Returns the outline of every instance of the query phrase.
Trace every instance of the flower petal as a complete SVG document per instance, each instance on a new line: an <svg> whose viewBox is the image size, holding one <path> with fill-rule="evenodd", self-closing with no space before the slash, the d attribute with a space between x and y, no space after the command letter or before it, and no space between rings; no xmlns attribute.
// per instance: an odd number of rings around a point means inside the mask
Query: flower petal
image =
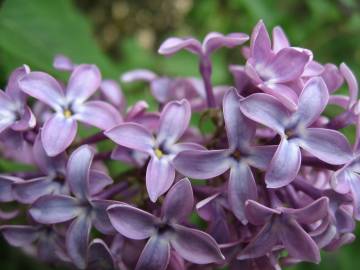
<svg viewBox="0 0 360 270"><path fill-rule="evenodd" d="M138 240L145 239L151 236L155 231L154 223L156 218L152 215L144 211L129 205L122 204L120 205L116 205L110 206L107 210L111 222L115 229L120 233L125 236L129 238Z"/></svg>
<svg viewBox="0 0 360 270"><path fill-rule="evenodd" d="M349 91L349 98L350 96L349 105L347 106L351 107L353 105L354 105L358 98L358 94L359 88L357 80L355 76L348 66L344 63L343 62L340 66L340 71L341 73L345 79L348 85Z"/></svg>
<svg viewBox="0 0 360 270"><path fill-rule="evenodd" d="M161 113L159 125L159 130L157 136L157 142L160 144L165 141L170 144L176 142L184 133L189 124L191 115L191 110L189 102L184 99L180 101L174 101L167 103Z"/></svg>
<svg viewBox="0 0 360 270"><path fill-rule="evenodd" d="M212 178L221 174L228 170L230 166L230 162L228 157L229 153L228 150L190 150L179 152L173 161L173 163L177 171L184 175L192 178L201 179L205 179Z"/></svg>
<svg viewBox="0 0 360 270"><path fill-rule="evenodd" d="M93 199L91 200L92 210L93 215L92 218L93 226L100 232L103 234L112 234L112 235L117 232L115 230L111 223L107 210L109 207L115 204L118 204L118 202L109 200Z"/></svg>
<svg viewBox="0 0 360 270"><path fill-rule="evenodd" d="M18 247L24 247L29 245L36 240L39 236L38 230L36 227L27 225L6 225L0 227L0 231L8 243L13 246Z"/></svg>
<svg viewBox="0 0 360 270"><path fill-rule="evenodd" d="M155 235L155 236L151 237L145 246L141 254L136 266L135 270L165 270L169 262L170 256L170 247L169 242L165 239L159 236Z"/></svg>
<svg viewBox="0 0 360 270"><path fill-rule="evenodd" d="M62 87L55 78L43 72L31 72L24 76L19 82L19 88L27 94L37 99L51 107L56 110L61 110L60 106L64 101L64 93Z"/></svg>
<svg viewBox="0 0 360 270"><path fill-rule="evenodd" d="M155 79L157 76L155 73L149 70L145 69L135 69L122 74L121 79L121 81L128 83L130 82L139 81L147 81L149 82Z"/></svg>
<svg viewBox="0 0 360 270"><path fill-rule="evenodd" d="M345 136L341 133L337 131L328 129L320 128L308 128L305 135L298 139L298 144L304 149L313 155L321 160L326 162L332 164L340 165L350 161L352 154L351 148Z"/></svg>
<svg viewBox="0 0 360 270"><path fill-rule="evenodd" d="M220 250L215 240L209 235L199 230L193 229L188 228L181 225L174 225L175 232L173 237L170 241L171 245L179 254L182 257L186 260L198 264L206 264L221 261L225 259Z"/></svg>
<svg viewBox="0 0 360 270"><path fill-rule="evenodd" d="M247 224L247 219L245 215L245 202L248 200L256 200L257 196L257 190L256 183L250 168L246 163L238 162L230 168L230 175L228 185L228 197L230 206L234 214L243 224Z"/></svg>
<svg viewBox="0 0 360 270"><path fill-rule="evenodd" d="M126 124L121 124L105 132L105 135L118 144L132 149L148 153L152 153L154 145L154 139L151 133L146 129L142 126L136 123L124 123Z"/></svg>
<svg viewBox="0 0 360 270"><path fill-rule="evenodd" d="M66 97L68 101L72 101L76 100L78 102L83 102L89 98L99 87L101 83L101 75L99 69L94 65L83 64L76 67L73 71L69 79L66 91Z"/></svg>
<svg viewBox="0 0 360 270"><path fill-rule="evenodd" d="M71 155L68 162L67 167L67 180L71 190L74 195L78 198L84 201L89 200L89 184L90 168L94 155L94 149L87 145L83 145L74 151Z"/></svg>
<svg viewBox="0 0 360 270"><path fill-rule="evenodd" d="M90 101L85 103L78 106L75 110L74 118L82 122L96 127L100 129L105 130L112 128L122 122L122 118L118 111L111 105L105 102L101 101Z"/></svg>
<svg viewBox="0 0 360 270"><path fill-rule="evenodd" d="M88 251L88 266L86 266L90 269L97 270L116 270L115 265L113 257L111 253L111 252L106 244L103 240L97 238L92 241L89 246Z"/></svg>
<svg viewBox="0 0 360 270"><path fill-rule="evenodd" d="M185 39L173 37L169 38L162 43L158 51L159 54L166 55L171 55L183 49L185 49L193 53L197 54L201 54L202 52L201 44L196 40L192 38L183 38Z"/></svg>
<svg viewBox="0 0 360 270"><path fill-rule="evenodd" d="M324 70L321 76L324 80L330 93L332 93L336 91L336 90L340 88L344 81L344 79L342 75L336 65L332 64L325 64L324 66Z"/></svg>
<svg viewBox="0 0 360 270"><path fill-rule="evenodd" d="M279 188L284 186L292 182L297 175L300 168L301 162L301 153L299 148L297 144L287 140L283 138L276 151L267 171L265 176L265 180L268 188Z"/></svg>
<svg viewBox="0 0 360 270"><path fill-rule="evenodd" d="M65 151L67 148L73 141L76 135L77 131L77 122L73 119L68 119L63 116L59 114L56 114L48 119L45 123L41 135L42 143L47 155L52 156L50 157L56 156Z"/></svg>
<svg viewBox="0 0 360 270"><path fill-rule="evenodd" d="M285 48L290 47L290 44L286 35L283 30L280 26L275 26L277 27L274 27L272 32L273 44L273 51L276 53L282 49Z"/></svg>
<svg viewBox="0 0 360 270"><path fill-rule="evenodd" d="M288 110L277 100L273 97L269 95L259 93L261 94L253 94L244 99L240 100L240 108L243 114L254 121L264 125L280 133L284 133L284 124L290 114Z"/></svg>
<svg viewBox="0 0 360 270"><path fill-rule="evenodd" d="M45 224L53 224L68 221L76 217L80 212L79 204L73 197L62 195L46 195L39 198L32 206L29 211L30 214L37 222Z"/></svg>
<svg viewBox="0 0 360 270"><path fill-rule="evenodd" d="M203 42L203 49L206 53L208 56L216 50L222 47L232 48L236 46L238 46L246 42L249 38L249 36L243 33L231 33L227 35L224 35L220 33L214 32L210 32L212 33L207 34Z"/></svg>
<svg viewBox="0 0 360 270"><path fill-rule="evenodd" d="M105 173L101 171L97 170L90 170L89 181L89 187L90 195L95 195L102 191L103 191L104 188L112 184L113 183L113 179Z"/></svg>
<svg viewBox="0 0 360 270"><path fill-rule="evenodd" d="M20 102L21 104L25 104L25 99L26 97L24 93L19 87L19 80L22 79L25 75L30 73L30 68L26 65L22 65L22 66L16 69L11 73L9 77L7 87L6 85L5 93L14 101Z"/></svg>
<svg viewBox="0 0 360 270"><path fill-rule="evenodd" d="M257 202L252 200L248 200L245 205L245 210L246 216L250 223L254 224L255 225L260 225L264 224L274 215L280 215L281 213L280 211L267 207Z"/></svg>
<svg viewBox="0 0 360 270"><path fill-rule="evenodd" d="M246 158L246 160L250 166L263 170L267 169L275 153L277 148L277 146L273 145L266 145L262 146L252 146L250 154Z"/></svg>
<svg viewBox="0 0 360 270"><path fill-rule="evenodd" d="M271 43L269 35L266 29L266 27L262 20L260 20L255 27L252 33L251 38L250 48L251 50L251 57L255 59L257 63L258 62L266 62L271 55Z"/></svg>
<svg viewBox="0 0 360 270"><path fill-rule="evenodd" d="M13 184L23 182L23 180L19 178L13 176L9 176L2 174L0 174L0 202L10 202L14 200L14 198L12 194Z"/></svg>
<svg viewBox="0 0 360 270"><path fill-rule="evenodd" d="M58 70L63 71L72 71L75 67L76 66L72 61L71 59L63 55L59 55L61 54L57 55L56 55L53 62L53 67Z"/></svg>
<svg viewBox="0 0 360 270"><path fill-rule="evenodd" d="M293 111L297 109L298 100L298 96L294 90L290 87L284 84L274 83L270 83L266 82L268 83L263 83L258 85L258 87L266 93L274 97L279 101L287 108L291 111Z"/></svg>
<svg viewBox="0 0 360 270"><path fill-rule="evenodd" d="M357 177L353 177L349 183L351 192L353 199L354 212L354 216L356 220L360 220L360 179Z"/></svg>
<svg viewBox="0 0 360 270"><path fill-rule="evenodd" d="M166 192L172 185L175 178L175 170L173 166L167 158L163 157L159 159L156 157L152 157L149 162L147 167L146 176L146 185L149 197L152 202L156 202L158 198Z"/></svg>
<svg viewBox="0 0 360 270"><path fill-rule="evenodd" d="M120 112L124 112L126 108L126 101L122 90L118 83L116 81L107 79L108 80L102 80L100 87L100 90L103 97L112 104L116 106L120 111Z"/></svg>
<svg viewBox="0 0 360 270"><path fill-rule="evenodd" d="M188 216L191 212L193 208L194 203L194 199L192 187L190 182L186 177L176 183L170 190L167 194L163 203L162 208L162 215L168 220L174 220L181 221Z"/></svg>
<svg viewBox="0 0 360 270"><path fill-rule="evenodd" d="M88 244L90 235L91 225L91 221L89 217L84 215L81 215L71 223L66 235L66 246L68 254L76 266L81 269L85 269L87 264L86 260L87 258Z"/></svg>

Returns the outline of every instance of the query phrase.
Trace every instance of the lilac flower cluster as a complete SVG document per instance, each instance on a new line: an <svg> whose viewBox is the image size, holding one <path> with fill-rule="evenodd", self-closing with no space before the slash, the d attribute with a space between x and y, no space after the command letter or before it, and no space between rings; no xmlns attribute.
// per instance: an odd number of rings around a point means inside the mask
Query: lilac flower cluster
<svg viewBox="0 0 360 270"><path fill-rule="evenodd" d="M102 78L99 69L94 65L74 63L64 56L56 56L53 68L70 74L67 84L43 72L33 71L25 65L16 69L11 75L4 91L0 91L0 148L2 157L15 162L30 164L32 171L19 171L0 175L0 200L8 210L0 210L0 219L9 225L0 225L0 231L9 244L48 263L63 264L82 269L190 270L201 269L252 269L277 270L303 261L320 263L320 250L333 251L354 241L355 220L360 220L360 111L356 78L347 65L321 64L314 60L311 50L291 46L281 27L274 27L271 38L261 20L249 36L242 33L229 34L209 33L202 43L192 38L168 38L159 49L159 53L168 56L184 49L198 56L201 79L161 76L144 69L130 71L122 75L122 82L144 81L148 83L152 94L159 106L159 111L151 112L146 101L141 100L128 107L118 82ZM234 87L213 85L211 56L218 48L242 46L244 65L231 65L229 69L234 78ZM339 130L347 126L356 128L356 137L352 145ZM117 175L108 168L110 159L127 168ZM333 118L323 113L329 105L339 107L342 112ZM78 131L79 122L87 130L97 129L98 133L85 138ZM206 132L200 127L205 123L211 123L212 129ZM341 87L348 90L348 96L336 93ZM201 118L197 126L192 115ZM248 47L244 44L250 39Z"/></svg>

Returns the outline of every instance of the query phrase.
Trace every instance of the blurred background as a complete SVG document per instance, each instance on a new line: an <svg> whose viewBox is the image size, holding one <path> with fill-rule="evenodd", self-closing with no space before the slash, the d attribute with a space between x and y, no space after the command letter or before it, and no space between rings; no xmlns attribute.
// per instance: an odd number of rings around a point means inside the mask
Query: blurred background
<svg viewBox="0 0 360 270"><path fill-rule="evenodd" d="M280 24L288 35L292 45L309 48L313 51L316 59L322 63L331 62L337 64L345 62L349 65L358 77L360 73L360 0L354 0L208 0L104 0L100 1L88 0L0 0L0 87L4 87L8 74L17 66L26 63L34 70L43 70L61 78L63 74L54 71L52 64L53 56L60 53L72 58L76 63L96 63L101 69L104 77L117 79L122 72L135 68L149 68L160 74L183 76L192 75L198 76L197 59L187 52L177 54L169 59L156 54L160 43L169 36L194 36L201 41L208 31L250 33L252 29L259 19L263 19L269 29ZM306 269L310 270L357 269L360 265L360 238L353 244L343 248L336 253L324 254L320 265L302 264L290 269L299 270ZM11 248L0 237L0 270L32 270L61 269L54 267L46 267ZM228 68L228 64L241 64L243 61L239 49L227 50L223 49L213 56L214 68L213 80L215 84L232 83ZM149 98L149 91L143 87L135 87L124 86L130 105L137 98ZM9 165L0 160L0 172L7 170ZM356 233L360 237L360 226Z"/></svg>

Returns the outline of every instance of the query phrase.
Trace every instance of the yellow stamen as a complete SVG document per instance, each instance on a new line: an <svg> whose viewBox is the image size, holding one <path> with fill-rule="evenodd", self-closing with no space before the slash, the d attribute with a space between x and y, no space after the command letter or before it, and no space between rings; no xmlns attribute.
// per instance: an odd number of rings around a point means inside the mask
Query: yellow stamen
<svg viewBox="0 0 360 270"><path fill-rule="evenodd" d="M70 110L66 109L65 111L64 109L64 113L63 111L65 118L70 118L72 116L72 112Z"/></svg>
<svg viewBox="0 0 360 270"><path fill-rule="evenodd" d="M160 149L156 148L155 151L155 155L159 158L160 158L164 155L162 151Z"/></svg>

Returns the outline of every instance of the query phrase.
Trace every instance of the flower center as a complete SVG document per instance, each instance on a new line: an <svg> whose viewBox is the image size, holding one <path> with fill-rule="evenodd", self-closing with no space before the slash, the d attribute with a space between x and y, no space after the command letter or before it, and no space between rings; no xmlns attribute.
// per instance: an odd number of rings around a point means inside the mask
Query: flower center
<svg viewBox="0 0 360 270"><path fill-rule="evenodd" d="M156 156L160 159L161 158L164 156L164 153L161 149L157 148L154 150Z"/></svg>
<svg viewBox="0 0 360 270"><path fill-rule="evenodd" d="M65 118L70 118L73 114L71 110L67 109L65 109L63 113Z"/></svg>
<svg viewBox="0 0 360 270"><path fill-rule="evenodd" d="M231 157L238 161L241 159L242 155L240 151L239 150L235 150L231 155Z"/></svg>

